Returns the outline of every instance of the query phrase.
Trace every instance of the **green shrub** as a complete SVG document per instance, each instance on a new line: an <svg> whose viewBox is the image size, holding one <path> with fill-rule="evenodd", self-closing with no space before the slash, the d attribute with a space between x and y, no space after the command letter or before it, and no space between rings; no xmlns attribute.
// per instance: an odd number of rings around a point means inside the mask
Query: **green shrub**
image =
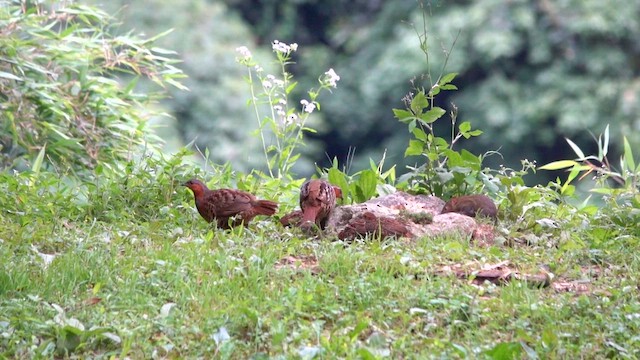
<svg viewBox="0 0 640 360"><path fill-rule="evenodd" d="M136 93L136 87L139 77L146 77L162 87L168 84L183 88L177 81L184 74L174 66L173 52L153 47L153 42L158 38L142 39L130 35L112 36L113 19L106 13L95 8L71 3L56 3L47 9L45 5L15 2L0 9L0 99L0 168L27 169L41 151L45 151L43 167L78 171L93 168L99 163L131 159L143 146L154 147L161 141L148 130L147 121L154 114L149 105L162 96L162 92Z"/></svg>
<svg viewBox="0 0 640 360"><path fill-rule="evenodd" d="M629 235L640 236L638 225L640 221L640 164L636 163L631 146L627 138L623 135L623 143L620 147L624 149L618 167L608 159L610 138L608 125L603 134L597 138L598 154L586 156L582 150L571 140L566 140L576 155L577 159L567 160L560 160L544 165L539 169L548 170L566 169L570 171L564 184L559 179L559 192L564 195L572 195L576 188L572 183L575 179L582 180L591 175L595 183L590 192L601 196L605 206L606 211L602 211L595 217L600 227L608 229L618 236L624 236ZM578 177L582 172L582 176Z"/></svg>

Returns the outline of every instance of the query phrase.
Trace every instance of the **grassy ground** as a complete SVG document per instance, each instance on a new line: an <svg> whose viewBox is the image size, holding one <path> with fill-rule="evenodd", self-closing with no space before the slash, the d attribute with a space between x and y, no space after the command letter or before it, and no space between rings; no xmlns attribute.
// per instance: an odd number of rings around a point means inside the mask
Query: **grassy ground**
<svg viewBox="0 0 640 360"><path fill-rule="evenodd" d="M276 225L275 220L260 218L248 228L225 232L214 230L195 213L189 191L164 185L141 191L156 175L118 185L96 185L87 191L92 197L83 200L74 195L81 188L56 188L51 183L34 185L6 176L0 212L0 357L25 359L67 356L74 358L328 358L568 358L640 358L640 323L638 238L622 236L588 226L553 232L559 236L533 245L478 247L465 238L424 238L411 241L405 239L381 241L374 239L347 244L327 239L310 239ZM444 270L458 266L472 271L504 261L522 273L537 273L543 267L555 275L555 281L574 284L570 291L536 287L518 280L502 286L459 278Z"/></svg>

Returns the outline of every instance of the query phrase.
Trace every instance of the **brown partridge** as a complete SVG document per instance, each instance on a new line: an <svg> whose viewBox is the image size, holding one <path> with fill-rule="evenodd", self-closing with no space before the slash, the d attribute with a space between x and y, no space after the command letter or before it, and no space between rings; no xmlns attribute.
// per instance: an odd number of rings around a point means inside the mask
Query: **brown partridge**
<svg viewBox="0 0 640 360"><path fill-rule="evenodd" d="M497 208L494 202L487 195L468 195L451 198L445 205L441 212L442 213L455 212L472 217L476 217L477 215L487 217L497 221Z"/></svg>
<svg viewBox="0 0 640 360"><path fill-rule="evenodd" d="M329 216L336 204L336 197L342 198L342 192L340 188L332 185L327 181L319 179L306 181L301 187L300 198L300 206L302 213L302 218L300 224L301 227L309 229L314 224L321 229L325 228Z"/></svg>
<svg viewBox="0 0 640 360"><path fill-rule="evenodd" d="M277 203L267 200L259 200L253 195L247 192L233 189L222 189L212 190L208 189L206 185L197 179L192 179L181 185L188 187L193 192L197 209L200 214L206 221L211 222L216 221L219 228L225 229L229 229L242 223L247 224L257 215L273 215L277 209ZM229 222L230 217L235 217L231 224Z"/></svg>
<svg viewBox="0 0 640 360"><path fill-rule="evenodd" d="M383 239L394 236L399 237L413 237L412 233L406 225L397 219L381 216L377 216L371 212L367 211L351 219L342 231L338 234L338 238L342 240L352 240L358 237L364 237L368 235L376 237L379 236Z"/></svg>

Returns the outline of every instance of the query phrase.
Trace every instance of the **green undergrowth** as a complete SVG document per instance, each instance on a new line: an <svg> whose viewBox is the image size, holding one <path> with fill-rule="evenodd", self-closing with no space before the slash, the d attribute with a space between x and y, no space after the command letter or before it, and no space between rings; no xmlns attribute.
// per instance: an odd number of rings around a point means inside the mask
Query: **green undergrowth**
<svg viewBox="0 0 640 360"><path fill-rule="evenodd" d="M259 218L248 227L226 232L215 229L198 217L190 192L178 184L191 176L203 178L213 186L242 186L263 197L282 201L279 216L295 206L298 184L256 186L252 176L241 176L224 167L204 171L188 165L180 156L169 159L146 158L115 171L103 168L92 182L81 183L49 173L1 174L0 197L0 357L24 359L39 358L353 358L364 359L387 358L633 358L639 356L640 310L637 285L640 260L635 250L639 239L626 231L572 221L560 222L554 227L519 229L526 221L503 218L497 227L508 240L505 245L482 247L462 237L406 239L366 239L352 243L306 237L294 230L282 228L275 219ZM551 287L539 288L524 281L514 281L502 286L455 277L448 269L462 267L470 271L501 262L524 274L552 272L556 283L570 283L583 288L564 291ZM563 214L561 203L544 208Z"/></svg>
<svg viewBox="0 0 640 360"><path fill-rule="evenodd" d="M443 91L455 91L456 73L445 73L448 54L439 71L432 75L426 29L416 32L428 71L404 97L405 108L392 111L397 121L406 125L410 138L404 155L416 159L416 165L396 178L396 165L370 160L370 168L352 172L335 158L330 168L317 172L342 189L340 204L354 204L399 190L448 198L466 194L487 194L498 204L499 216L493 245L459 236L388 239L364 238L348 244L330 237L314 238L281 226L277 219L296 208L303 179L292 175L307 133L314 133L312 114L320 110L320 96L337 87L340 76L331 68L319 76L316 87L302 91L288 70L298 46L275 41L271 44L280 70L274 75L263 69L246 46L237 47L237 61L245 67L257 127L253 132L263 144L265 167L246 174L235 172L229 164L209 166L209 151L202 153L205 166L191 164L188 150L172 156L149 154L156 146L147 146L146 117L135 107L115 107L107 120L82 93L37 92L41 99L68 98L71 105L58 109L60 101L45 101L47 106L14 106L29 113L15 115L16 122L42 125L46 119L63 125L76 114L96 114L101 121L138 120L134 139L120 137L121 125L87 139L107 139L121 145L97 141L106 158L95 154L92 140L68 139L63 130L43 133L54 137L24 143L22 134L5 130L3 144L23 144L23 150L7 145L0 180L0 358L19 359L61 358L94 359L327 359L430 358L545 359L640 358L640 305L638 288L640 231L640 168L625 137L619 164L608 160L609 128L597 139L598 155L586 156L574 142L567 140L578 158L558 161L540 167L525 158L520 169L490 169L482 165L487 156L501 156L494 150L477 156L464 149L464 140L483 135L469 120L457 119L457 107L441 108L435 98ZM192 178L203 179L211 188L237 188L280 203L278 213L272 218L259 217L248 226L222 232L202 220L194 207L192 193L180 184ZM64 24L33 6L16 6L6 14L37 36L43 25L53 55L67 48L56 41L77 39L69 34L95 34L80 28L105 15L84 7L67 9ZM16 80L29 92L42 76L10 67L1 75L5 87L16 90ZM523 178L535 171L569 169L567 177L542 186L527 186ZM144 57L166 70L164 82L182 88L175 80L182 76L169 58ZM575 183L594 176L589 199L580 199ZM504 281L480 281L480 270L498 271ZM121 88L114 82L110 92L92 99L103 105ZM87 145L87 161L69 146ZM33 53L29 41L15 45L29 54ZM71 54L87 63L83 47ZM40 56L48 64L65 57ZM15 105L27 98L16 91ZM551 283L541 287L540 274ZM149 54L168 52L154 47ZM137 79L123 90L130 93ZM29 137L33 126L23 127Z"/></svg>

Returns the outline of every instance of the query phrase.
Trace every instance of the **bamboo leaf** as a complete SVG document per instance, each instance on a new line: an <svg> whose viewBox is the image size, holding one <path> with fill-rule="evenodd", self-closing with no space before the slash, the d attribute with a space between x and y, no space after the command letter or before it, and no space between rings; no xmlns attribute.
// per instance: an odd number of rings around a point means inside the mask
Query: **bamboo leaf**
<svg viewBox="0 0 640 360"><path fill-rule="evenodd" d="M623 137L624 145L624 161L627 167L627 171L633 172L635 169L635 163L632 150L630 145L626 137Z"/></svg>
<svg viewBox="0 0 640 360"><path fill-rule="evenodd" d="M46 151L46 143L41 149L38 154L32 166L32 171L36 174L38 174L41 168L44 158Z"/></svg>
<svg viewBox="0 0 640 360"><path fill-rule="evenodd" d="M23 81L23 79L13 74L7 72L1 71L0 72L0 77L3 78L19 81Z"/></svg>
<svg viewBox="0 0 640 360"><path fill-rule="evenodd" d="M604 132L604 143L602 147L602 154L604 158L606 156L608 152L609 138L609 124L607 124L607 125Z"/></svg>
<svg viewBox="0 0 640 360"><path fill-rule="evenodd" d="M565 139L571 147L578 157L579 160L585 158L585 156L583 152L581 150L574 142L567 138L565 138Z"/></svg>
<svg viewBox="0 0 640 360"><path fill-rule="evenodd" d="M579 165L579 163L573 160L559 160L561 161L557 161L549 163L538 168L538 169L543 170L557 170L577 166Z"/></svg>

